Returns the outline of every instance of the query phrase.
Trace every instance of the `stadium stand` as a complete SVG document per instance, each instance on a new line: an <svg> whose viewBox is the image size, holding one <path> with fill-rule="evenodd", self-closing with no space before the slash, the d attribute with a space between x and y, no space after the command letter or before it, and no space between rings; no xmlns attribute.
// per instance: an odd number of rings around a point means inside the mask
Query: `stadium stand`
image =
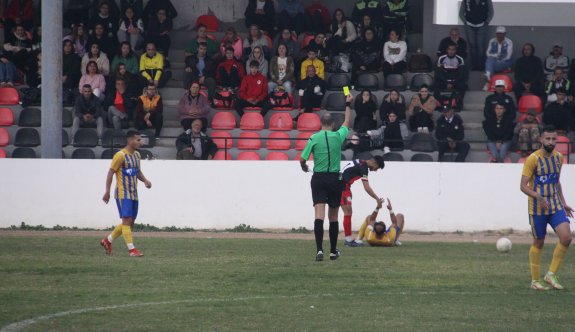
<svg viewBox="0 0 575 332"><path fill-rule="evenodd" d="M28 159L33 159L37 158L36 152L32 148L26 147L20 147L13 150L11 158L15 158Z"/></svg>
<svg viewBox="0 0 575 332"><path fill-rule="evenodd" d="M379 80L377 75L373 73L366 73L358 76L356 86L357 90L366 89L373 91L379 90Z"/></svg>
<svg viewBox="0 0 575 332"><path fill-rule="evenodd" d="M264 129L265 125L264 124L264 119L262 115L260 113L256 112L247 112L241 117L240 124L240 129L245 130L259 131Z"/></svg>
<svg viewBox="0 0 575 332"><path fill-rule="evenodd" d="M92 149L86 148L78 148L80 149L75 149L72 154L72 159L96 159L96 157L95 153Z"/></svg>
<svg viewBox="0 0 575 332"><path fill-rule="evenodd" d="M290 113L284 112L280 112L282 113L273 113L270 118L269 123L269 129L273 131L289 131L293 129L293 120ZM303 113L302 116L304 115Z"/></svg>
<svg viewBox="0 0 575 332"><path fill-rule="evenodd" d="M36 108L26 108L21 111L18 122L19 127L40 127L41 125L41 110Z"/></svg>
<svg viewBox="0 0 575 332"><path fill-rule="evenodd" d="M40 136L38 131L34 128L20 128L16 133L14 144L17 147L36 147L40 145Z"/></svg>
<svg viewBox="0 0 575 332"><path fill-rule="evenodd" d="M80 128L76 133L73 139L73 143L74 147L96 147L98 144L98 136L95 130L90 128Z"/></svg>
<svg viewBox="0 0 575 332"><path fill-rule="evenodd" d="M15 88L9 87L0 87L0 105L18 105L20 100L18 92Z"/></svg>
<svg viewBox="0 0 575 332"><path fill-rule="evenodd" d="M384 90L386 91L390 91L394 89L400 91L405 91L407 88L407 81L404 75L400 74L390 74L385 77Z"/></svg>
<svg viewBox="0 0 575 332"><path fill-rule="evenodd" d="M211 125L212 129L221 130L230 130L236 128L236 120L235 115L231 112L217 112L212 119Z"/></svg>
<svg viewBox="0 0 575 332"><path fill-rule="evenodd" d="M291 147L291 142L290 137L287 133L283 132L273 132L269 134L266 144L266 148L269 150L289 150Z"/></svg>
<svg viewBox="0 0 575 332"><path fill-rule="evenodd" d="M282 152L273 151L268 153L267 154L265 160L281 161L285 161L289 160L289 156L286 153Z"/></svg>
<svg viewBox="0 0 575 332"><path fill-rule="evenodd" d="M255 132L241 132L237 144L238 149L243 150L259 150L262 146L261 138L259 133Z"/></svg>
<svg viewBox="0 0 575 332"><path fill-rule="evenodd" d="M0 108L0 126L12 126L14 123L14 116L12 110L8 108Z"/></svg>
<svg viewBox="0 0 575 332"><path fill-rule="evenodd" d="M236 160L245 160L243 161L250 160L261 160L261 159L260 155L256 152L252 151L243 151L241 152L240 152Z"/></svg>

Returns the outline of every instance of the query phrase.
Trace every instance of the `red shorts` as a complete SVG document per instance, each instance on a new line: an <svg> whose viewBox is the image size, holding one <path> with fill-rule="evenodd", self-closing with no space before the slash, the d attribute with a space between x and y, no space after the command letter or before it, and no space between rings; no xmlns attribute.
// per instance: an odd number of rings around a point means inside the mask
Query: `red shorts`
<svg viewBox="0 0 575 332"><path fill-rule="evenodd" d="M351 206L352 204L352 197L351 186L347 185L345 185L345 187L343 191L342 190L341 200L341 204L342 206L345 205Z"/></svg>

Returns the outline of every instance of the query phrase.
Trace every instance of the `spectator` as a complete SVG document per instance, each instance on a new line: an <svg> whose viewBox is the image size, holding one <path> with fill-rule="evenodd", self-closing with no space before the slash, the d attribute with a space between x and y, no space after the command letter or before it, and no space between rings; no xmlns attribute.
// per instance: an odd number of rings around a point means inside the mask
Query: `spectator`
<svg viewBox="0 0 575 332"><path fill-rule="evenodd" d="M574 114L575 110L572 105L568 103L566 98L567 92L564 87L561 87L557 89L556 88L555 93L556 99L548 104L545 109L543 115L543 123L546 125L553 125L560 132L566 133L572 128L573 124Z"/></svg>
<svg viewBox="0 0 575 332"><path fill-rule="evenodd" d="M438 48L437 55L439 57L443 55L447 54L447 48L452 44L456 44L456 54L465 60L467 57L467 43L464 39L460 37L460 33L459 28L455 27L450 30L450 35L441 40Z"/></svg>
<svg viewBox="0 0 575 332"><path fill-rule="evenodd" d="M390 74L401 74L406 71L407 65L406 61L407 49L407 44L403 41L399 40L399 36L396 31L392 30L389 34L389 40L384 44L383 51L384 57L383 68L383 72L386 76Z"/></svg>
<svg viewBox="0 0 575 332"><path fill-rule="evenodd" d="M485 63L486 43L488 27L493 17L494 12L493 7L492 0L475 0L473 1L463 1L460 7L459 16L465 27L466 37L469 44L469 51L473 70L482 70Z"/></svg>
<svg viewBox="0 0 575 332"><path fill-rule="evenodd" d="M178 13L173 5L170 0L149 0L144 8L142 18L146 27L150 21L157 17L157 13L162 10L164 15L171 23L178 15Z"/></svg>
<svg viewBox="0 0 575 332"><path fill-rule="evenodd" d="M318 33L313 40L312 39L306 49L307 50L311 49L315 50L316 57L325 63L329 60L329 55L326 46L326 37L324 33ZM304 60L307 55L307 51L305 52L301 51L301 56Z"/></svg>
<svg viewBox="0 0 575 332"><path fill-rule="evenodd" d="M98 70L101 74L105 76L109 75L110 71L110 65L109 60L107 56L104 52L100 50L100 44L96 42L91 45L89 53L86 53L82 59L82 74L85 74L88 62L92 61L97 64Z"/></svg>
<svg viewBox="0 0 575 332"><path fill-rule="evenodd" d="M139 70L138 58L137 58L128 42L122 42L120 45L120 49L118 54L113 59L111 66L111 71L115 72L120 64L125 64L126 69L129 73L134 75L138 74Z"/></svg>
<svg viewBox="0 0 575 332"><path fill-rule="evenodd" d="M104 128L103 110L99 98L92 93L91 85L87 84L81 87L81 95L77 97L74 106L74 117L72 129L72 137L74 138L76 133L80 127L96 127L98 136L100 140L99 144L101 144L101 139L103 134Z"/></svg>
<svg viewBox="0 0 575 332"><path fill-rule="evenodd" d="M287 54L295 59L299 59L299 52L300 54L299 46L296 40L293 39L291 33L289 29L283 29L279 35L276 38L273 45L273 50L277 51L280 44L286 45L287 49Z"/></svg>
<svg viewBox="0 0 575 332"><path fill-rule="evenodd" d="M517 137L518 146L521 152L522 157L526 157L534 151L540 149L540 143L539 138L542 127L539 122L537 118L537 111L533 109L529 109L526 116L522 121L517 123L514 132Z"/></svg>
<svg viewBox="0 0 575 332"><path fill-rule="evenodd" d="M406 115L409 125L411 131L423 132L427 133L434 130L433 113L437 104L437 100L429 92L428 86L422 85L419 90L418 94L414 95L411 100L407 110Z"/></svg>
<svg viewBox="0 0 575 332"><path fill-rule="evenodd" d="M133 11L135 17L142 18L144 9L143 8L143 0L120 0L120 9L122 13L125 13L127 8L131 8Z"/></svg>
<svg viewBox="0 0 575 332"><path fill-rule="evenodd" d="M332 33L332 37L327 41L327 48L331 53L333 55L337 55L341 53L346 52L350 49L353 43L357 38L356 30L352 22L347 19L342 9L339 8L334 11L332 22L330 26L330 32Z"/></svg>
<svg viewBox="0 0 575 332"><path fill-rule="evenodd" d="M320 33L325 33L327 30L331 20L329 9L321 3L321 0L314 0L312 4L306 7L306 14L307 24L308 30L315 34Z"/></svg>
<svg viewBox="0 0 575 332"><path fill-rule="evenodd" d="M508 38L506 36L506 28L502 26L498 26L496 30L496 37L491 39L489 42L486 55L487 57L485 65L486 70L485 75L488 82L490 81L492 74L511 69L512 65L513 42ZM488 84L486 86L488 89Z"/></svg>
<svg viewBox="0 0 575 332"><path fill-rule="evenodd" d="M439 98L442 90L446 90L450 92L456 92L461 101L463 100L467 89L467 72L463 58L457 54L457 47L455 43L452 43L447 49L447 53L439 57L435 73L435 82L436 86L435 91L435 97Z"/></svg>
<svg viewBox="0 0 575 332"><path fill-rule="evenodd" d="M501 80L496 80L495 85L495 89L494 93L490 95L485 99L484 110L484 116L486 120L491 117L495 117L494 108L495 110L495 105L500 104L504 105L506 109L505 116L510 118L515 119L516 115L516 109L515 104L512 97L505 93L506 85L505 81Z"/></svg>
<svg viewBox="0 0 575 332"><path fill-rule="evenodd" d="M237 89L240 85L246 74L245 70L243 66L238 60L234 58L234 49L231 47L227 47L225 55L225 60L218 65L216 72L216 79L217 85L221 86L225 89Z"/></svg>
<svg viewBox="0 0 575 332"><path fill-rule="evenodd" d="M406 116L406 111L405 98L400 94L398 90L392 89L389 94L385 96L380 107L380 118L383 123L388 118L388 114L392 112L396 115L398 121L405 124Z"/></svg>
<svg viewBox="0 0 575 332"><path fill-rule="evenodd" d="M377 103L374 97L369 90L362 90L360 98L356 98L355 103L355 110L356 114L353 126L354 131L357 133L365 133L369 130L377 129L376 113L377 109Z"/></svg>
<svg viewBox="0 0 575 332"><path fill-rule="evenodd" d="M63 56L62 60L63 66L63 79L62 77L64 91L65 90L73 91L78 86L81 74L81 59L74 51L74 47L72 41L66 39L63 43ZM4 82L0 76L0 84Z"/></svg>
<svg viewBox="0 0 575 332"><path fill-rule="evenodd" d="M180 98L177 108L180 122L184 130L190 130L193 120L198 119L202 120L202 131L206 131L208 124L208 119L209 113L213 110L210 106L209 101L205 96L200 93L200 84L197 82L193 82L187 90L185 94Z"/></svg>
<svg viewBox="0 0 575 332"><path fill-rule="evenodd" d="M0 53L0 87L12 87L17 79L17 69L15 65L10 61L8 57Z"/></svg>
<svg viewBox="0 0 575 332"><path fill-rule="evenodd" d="M315 109L320 108L326 89L325 83L323 79L316 75L316 70L314 66L310 64L306 66L306 75L304 79L302 79L299 85L299 96L301 97L300 102L300 112L311 113ZM297 116L295 120L297 121Z"/></svg>
<svg viewBox="0 0 575 332"><path fill-rule="evenodd" d="M136 105L136 98L128 91L126 82L121 79L117 79L115 82L115 88L109 92L103 104L104 109L107 109L107 118L109 123L113 125L114 129L128 128L128 121L134 118L134 112Z"/></svg>
<svg viewBox="0 0 575 332"><path fill-rule="evenodd" d="M16 25L13 32L7 37L5 42L3 46L4 51L4 55L21 71L26 71L27 64L33 59L32 50L32 45L31 40L28 39L24 26L20 25Z"/></svg>
<svg viewBox="0 0 575 332"><path fill-rule="evenodd" d="M64 40L71 40L74 45L75 52L82 58L86 52L87 43L88 39L86 36L85 29L84 25L80 23L76 25L72 28L72 33L64 37Z"/></svg>
<svg viewBox="0 0 575 332"><path fill-rule="evenodd" d="M290 94L292 93L292 85L295 80L294 67L294 62L292 57L287 55L288 49L286 45L280 44L277 50L277 56L273 57L270 63L270 79L268 83L268 91L271 93L279 86L283 87L283 90Z"/></svg>
<svg viewBox="0 0 575 332"><path fill-rule="evenodd" d="M274 34L275 13L274 0L249 0L249 3L245 11L245 21L246 27L251 29L251 27L255 25L266 32L270 35Z"/></svg>
<svg viewBox="0 0 575 332"><path fill-rule="evenodd" d="M380 21L376 23L381 23L382 11L381 5L379 0L358 0L355 4L352 14L352 21L357 25L362 24L366 15L375 20Z"/></svg>
<svg viewBox="0 0 575 332"><path fill-rule="evenodd" d="M279 15L278 30L289 29L295 37L303 32L305 27L305 22L304 7L300 0L278 0L278 11Z"/></svg>
<svg viewBox="0 0 575 332"><path fill-rule="evenodd" d="M483 128L488 140L487 147L491 155L493 163L504 163L508 150L512 143L514 132L514 128L515 126L512 118L503 116L506 111L505 105L501 104L495 104L495 117L491 117L483 121Z"/></svg>
<svg viewBox="0 0 575 332"><path fill-rule="evenodd" d="M372 20L371 16L367 15L364 15L361 24L357 24L357 33L361 40L364 40L365 38L364 34L365 30L369 28L373 30L374 35L374 39L379 43L383 43L383 37L382 30L379 25Z"/></svg>
<svg viewBox="0 0 575 332"><path fill-rule="evenodd" d="M534 55L535 50L533 45L530 43L523 44L522 52L523 56L516 60L515 67L515 78L514 91L517 101L525 94L533 94L538 96L544 101L544 96L543 81L544 83L543 67L541 59Z"/></svg>
<svg viewBox="0 0 575 332"><path fill-rule="evenodd" d="M184 89L188 90L192 83L193 82L197 82L207 88L209 100L212 100L215 92L216 82L215 78L216 74L216 64L207 54L208 46L204 43L200 43L197 54L186 56L185 62Z"/></svg>
<svg viewBox="0 0 575 332"><path fill-rule="evenodd" d="M234 57L237 59L241 59L243 54L243 42L241 38L233 27L229 27L226 31L226 33L222 39L220 46L220 53L225 60L225 55L227 47L232 47L234 50Z"/></svg>
<svg viewBox="0 0 575 332"><path fill-rule="evenodd" d="M101 5L105 3L108 7L107 7L109 15L109 16L113 17L116 21L119 21L120 17L120 9L117 4L115 0L92 0L92 3L90 9L90 17L93 19L97 17L100 12L100 9Z"/></svg>
<svg viewBox="0 0 575 332"><path fill-rule="evenodd" d="M409 9L408 0L385 0L382 7L383 15L383 24L384 34L389 34L392 30L397 32L399 36L405 35L407 31Z"/></svg>
<svg viewBox="0 0 575 332"><path fill-rule="evenodd" d="M154 17L150 19L146 29L147 41L148 43L152 43L156 46L158 51L168 60L171 43L170 33L173 29L172 18L169 17L165 9L159 9ZM146 7L147 8L152 1L150 1Z"/></svg>
<svg viewBox="0 0 575 332"><path fill-rule="evenodd" d="M219 58L218 46L215 40L208 37L207 28L205 25L201 24L197 27L197 37L190 42L185 50L185 56L187 57L193 55L197 55L200 42L201 43L205 43L207 47L207 57L215 60Z"/></svg>
<svg viewBox="0 0 575 332"><path fill-rule="evenodd" d="M300 77L302 81L306 76L308 72L307 70L308 66L312 65L315 69L315 75L319 76L320 79L324 80L324 74L325 76L324 67L324 62L317 58L316 50L312 47L308 47L307 54L307 59L304 60L301 65L301 75Z"/></svg>
<svg viewBox="0 0 575 332"><path fill-rule="evenodd" d="M236 110L241 117L244 113L244 107L258 107L262 109L261 113L264 117L270 107L267 100L268 94L268 85L267 80L259 71L259 63L254 60L249 65L250 73L242 80L236 102Z"/></svg>
<svg viewBox="0 0 575 332"><path fill-rule="evenodd" d="M151 42L146 45L146 52L141 55L140 60L140 70L142 85L145 86L151 83L160 88L165 86L166 82L171 78L171 72L168 71L164 72L164 59L163 55L156 51L155 45Z"/></svg>
<svg viewBox="0 0 575 332"><path fill-rule="evenodd" d="M246 68L249 68L250 63L255 60L259 63L259 72L265 77L267 77L269 68L269 65L264 55L261 47L257 46L252 49L252 53L249 56L247 61L246 62Z"/></svg>
<svg viewBox="0 0 575 332"><path fill-rule="evenodd" d="M261 30L255 25L251 25L249 28L249 35L244 39L243 46L244 48L243 53L244 59L248 59L252 52L254 48L258 46L262 48L266 57L269 57L268 41L264 36Z"/></svg>
<svg viewBox="0 0 575 332"><path fill-rule="evenodd" d="M34 13L35 13L33 4L33 0L12 0L7 6L4 12L4 28L5 40L8 40L13 33L16 27L20 25L25 29L29 30L33 27Z"/></svg>
<svg viewBox="0 0 575 332"><path fill-rule="evenodd" d="M96 25L101 24L104 30L104 34L109 38L114 41L114 48L117 41L116 37L119 27L119 17L118 12L110 12L110 5L112 2L115 7L115 10L119 10L116 6L115 1L109 2L105 1L101 1L99 4L97 13L91 20L90 28L94 30Z"/></svg>
<svg viewBox="0 0 575 332"><path fill-rule="evenodd" d="M97 43L99 45L99 49L107 55L111 60L115 55L117 48L117 44L116 40L113 40L107 36L104 32L104 27L99 22L94 28L92 34L88 38L87 45L88 49L86 53L88 53L93 44Z"/></svg>
<svg viewBox="0 0 575 332"><path fill-rule="evenodd" d="M125 64L120 63L114 72L111 76L109 82L115 82L119 79L123 80L126 84L127 88L133 96L138 96L141 92L139 82L136 75L132 74L128 72Z"/></svg>
<svg viewBox="0 0 575 332"><path fill-rule="evenodd" d="M138 130L153 129L155 130L155 138L160 137L162 126L163 128L163 102L161 97L158 92L157 88L150 83L146 88L143 94L139 97L137 101L135 121L135 125Z"/></svg>
<svg viewBox="0 0 575 332"><path fill-rule="evenodd" d="M551 80L554 72L556 68L562 69L563 73L567 73L569 66L570 59L567 56L563 55L563 45L555 44L552 50L549 55L545 58L545 62L544 69L548 80Z"/></svg>
<svg viewBox="0 0 575 332"><path fill-rule="evenodd" d="M547 102L551 103L558 99L556 93L560 88L564 88L566 95L567 93L568 102L573 102L573 97L571 91L571 82L567 79L564 78L563 70L557 67L554 71L553 78L547 82L545 88L545 92L547 95Z"/></svg>
<svg viewBox="0 0 575 332"><path fill-rule="evenodd" d="M202 123L198 118L192 122L191 129L187 130L178 137L176 141L176 147L178 151L177 156L177 160L212 160L218 149L216 144L205 134L201 131L202 127Z"/></svg>
<svg viewBox="0 0 575 332"><path fill-rule="evenodd" d="M140 17L136 15L133 8L129 7L124 10L124 16L121 21L118 32L118 42L128 42L132 49L137 50L141 50L144 40L143 34L144 32L144 27L143 22Z"/></svg>
<svg viewBox="0 0 575 332"><path fill-rule="evenodd" d="M404 149L404 141L408 136L408 130L405 124L399 120L398 116L392 108L382 120L382 126L376 130L368 131L367 133L370 137L372 142L371 144L373 148L383 148L386 153L390 150L399 151Z"/></svg>
<svg viewBox="0 0 575 332"><path fill-rule="evenodd" d="M375 31L369 27L364 31L362 40L354 47L352 54L353 67L352 76L352 82L356 82L357 79L361 74L379 72L381 65L381 46L375 37Z"/></svg>
<svg viewBox="0 0 575 332"><path fill-rule="evenodd" d="M106 85L106 81L103 75L99 71L96 61L89 61L84 68L84 73L81 77L79 83L79 88L81 91L84 86L89 85L91 88L89 92L99 98L104 99L105 97Z"/></svg>
<svg viewBox="0 0 575 332"><path fill-rule="evenodd" d="M454 113L454 109L449 105L445 105L441 108L442 116L437 121L437 128L435 134L435 136L438 141L438 149L439 151L438 160L443 161L444 154L449 151L452 153L457 153L455 160L455 162L465 162L470 146L468 143L463 141L464 137L464 128L463 121L460 116Z"/></svg>

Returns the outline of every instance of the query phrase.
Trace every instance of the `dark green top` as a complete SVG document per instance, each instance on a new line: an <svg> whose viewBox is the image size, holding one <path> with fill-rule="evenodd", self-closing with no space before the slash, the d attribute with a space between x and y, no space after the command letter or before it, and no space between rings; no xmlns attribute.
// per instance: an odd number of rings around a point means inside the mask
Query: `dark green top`
<svg viewBox="0 0 575 332"><path fill-rule="evenodd" d="M336 173L340 172L342 145L348 135L349 129L342 125L339 130L335 132L322 130L312 135L308 141L305 148L302 153L301 158L308 160L311 154L313 154L314 164L313 172L318 173L332 172Z"/></svg>

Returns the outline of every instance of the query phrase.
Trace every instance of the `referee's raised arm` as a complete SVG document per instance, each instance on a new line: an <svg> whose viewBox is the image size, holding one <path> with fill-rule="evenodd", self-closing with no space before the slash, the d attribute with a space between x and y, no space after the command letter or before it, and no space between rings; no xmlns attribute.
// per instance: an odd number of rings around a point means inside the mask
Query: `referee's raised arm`
<svg viewBox="0 0 575 332"><path fill-rule="evenodd" d="M344 126L349 129L351 117L351 103L353 99L353 97L350 93L346 98L346 104L344 121L342 125L343 126Z"/></svg>

